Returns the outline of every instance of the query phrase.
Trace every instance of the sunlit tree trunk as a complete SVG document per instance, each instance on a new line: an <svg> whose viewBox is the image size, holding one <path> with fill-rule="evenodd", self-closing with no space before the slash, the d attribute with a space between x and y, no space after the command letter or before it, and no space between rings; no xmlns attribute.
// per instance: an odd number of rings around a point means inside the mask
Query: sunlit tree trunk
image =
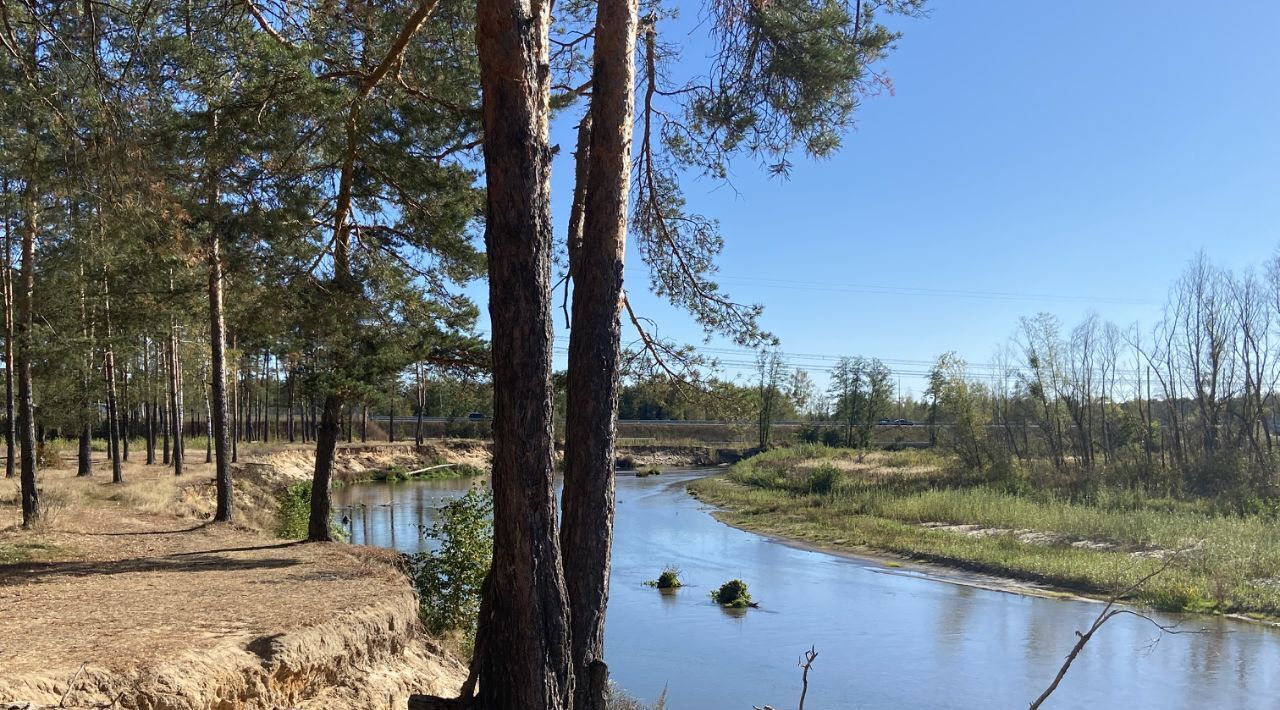
<svg viewBox="0 0 1280 710"><path fill-rule="evenodd" d="M167 355L169 366L169 404L168 408L169 428L172 440L170 459L173 466L175 475L183 475L183 452L181 366L177 328L171 324Z"/></svg>
<svg viewBox="0 0 1280 710"><path fill-rule="evenodd" d="M106 336L103 352L107 403L107 425L108 443L112 474L112 482L116 484L123 483L122 469L120 419L117 397L116 367L110 309L110 294L107 280L104 275L103 284L104 309Z"/></svg>
<svg viewBox="0 0 1280 710"><path fill-rule="evenodd" d="M37 206L33 187L29 184L26 189L25 222L21 237L20 287L17 293L16 344L16 365L18 372L18 434L21 451L20 483L23 526L29 526L39 521L41 513L37 484L37 448L34 403L32 390L33 306L35 279L35 242L37 234Z"/></svg>
<svg viewBox="0 0 1280 710"><path fill-rule="evenodd" d="M211 221L208 241L208 285L211 364L210 380L212 415L210 419L215 471L216 505L214 522L230 522L233 517L232 485L228 447L228 420L226 381L226 340L223 306L223 273L219 227L219 221L215 219ZM211 210L217 206L216 181L211 180Z"/></svg>
<svg viewBox="0 0 1280 710"><path fill-rule="evenodd" d="M4 352L5 366L5 414L6 478L13 478L16 474L17 427L15 422L14 349L15 326L14 320L13 255L13 243L11 223L7 213L5 217L3 293L5 344ZM8 206L9 186L7 179L4 184L5 200L6 207Z"/></svg>
<svg viewBox="0 0 1280 710"><path fill-rule="evenodd" d="M493 439L494 557L478 631L479 706L491 710L544 710L571 707L573 686L567 597L557 536L552 471L553 393L550 380L552 335L550 272L551 254L548 34L550 3L518 0L478 0L476 32L481 74L487 207L485 234L489 269L494 399Z"/></svg>
<svg viewBox="0 0 1280 710"><path fill-rule="evenodd" d="M638 8L633 0L600 0L596 24L586 191L583 202L581 240L570 253L573 290L568 364L563 515L560 535L570 610L573 671L575 680L574 709L579 710L604 710L608 689L603 647L615 502L614 473L620 344L620 316L631 169L631 148L634 105L634 58Z"/></svg>

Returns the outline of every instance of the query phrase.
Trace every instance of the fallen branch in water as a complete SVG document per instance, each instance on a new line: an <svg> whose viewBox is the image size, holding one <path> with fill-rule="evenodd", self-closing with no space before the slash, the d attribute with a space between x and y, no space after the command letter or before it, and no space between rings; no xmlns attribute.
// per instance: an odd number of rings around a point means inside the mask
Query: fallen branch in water
<svg viewBox="0 0 1280 710"><path fill-rule="evenodd" d="M798 710L804 710L805 702L808 686L808 674L812 667L813 662L817 658L818 654L815 647L811 646L798 661L798 665L802 670L802 689L799 700ZM775 710L772 706L768 705L762 706L753 706L754 710Z"/></svg>
<svg viewBox="0 0 1280 710"><path fill-rule="evenodd" d="M1161 624L1146 614L1135 610L1115 607L1119 601L1135 592L1152 579L1165 572L1184 550L1171 554L1160 567L1142 578L1129 587L1111 596L1102 610L1085 632L1075 632L1078 639L1050 684L1029 706L1029 710L1038 710L1057 688L1080 653L1098 630L1109 621L1120 615L1129 615L1148 621L1160 631L1155 642L1166 633L1190 633L1170 625ZM1202 631L1192 631L1197 634Z"/></svg>

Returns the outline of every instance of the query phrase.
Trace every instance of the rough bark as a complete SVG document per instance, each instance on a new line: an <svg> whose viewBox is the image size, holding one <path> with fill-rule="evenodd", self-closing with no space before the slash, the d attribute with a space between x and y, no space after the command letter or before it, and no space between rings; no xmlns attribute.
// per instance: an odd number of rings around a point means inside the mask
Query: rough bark
<svg viewBox="0 0 1280 710"><path fill-rule="evenodd" d="M332 470L336 452L336 445L340 431L343 400L338 394L330 394L325 399L322 410L316 449L317 461L313 473L308 530L308 541L331 541L331 486Z"/></svg>
<svg viewBox="0 0 1280 710"><path fill-rule="evenodd" d="M13 242L10 221L6 216L5 223L4 246L4 266L3 283L5 346L4 350L5 368L5 414L6 478L13 478L16 474L15 458L16 454L17 429L15 420L14 353L14 338L15 334L14 311L13 266L12 262ZM6 199L8 194L8 181L5 185Z"/></svg>
<svg viewBox="0 0 1280 710"><path fill-rule="evenodd" d="M170 460L173 466L175 475L183 475L183 444L181 394L181 364L178 346L177 327L171 326L167 354L169 365L169 428L172 440Z"/></svg>
<svg viewBox="0 0 1280 710"><path fill-rule="evenodd" d="M91 461L91 440L92 436L91 425L87 422L82 424L78 443L77 466L77 476L82 477L90 476L92 472Z"/></svg>
<svg viewBox="0 0 1280 710"><path fill-rule="evenodd" d="M151 465L155 463L155 426L156 410L155 406L151 365L149 339L144 336L142 344L143 366L143 373L145 388L143 395L143 402L146 450L145 461L146 465Z"/></svg>
<svg viewBox="0 0 1280 710"><path fill-rule="evenodd" d="M103 351L104 382L106 389L108 451L111 466L113 484L123 484L122 468L120 415L117 397L117 380L111 316L109 282L104 274L103 285L105 336Z"/></svg>
<svg viewBox="0 0 1280 710"><path fill-rule="evenodd" d="M494 391L494 456L492 478L494 497L494 559L477 641L486 649L476 659L479 681L479 706L491 710L541 710L571 707L573 682L570 657L567 598L557 536L552 470L552 426L550 268L551 252L548 31L550 5L542 1L478 0L476 41L480 60L487 197L486 245L489 269Z"/></svg>
<svg viewBox="0 0 1280 710"><path fill-rule="evenodd" d="M228 437L225 346L225 325L223 309L223 284L220 242L220 236L215 222L210 232L208 248L208 285L211 362L211 404L212 410L211 425L213 442L216 492L216 506L214 522L231 522L233 515L232 484L227 442Z"/></svg>
<svg viewBox="0 0 1280 710"><path fill-rule="evenodd" d="M564 491L561 542L570 603L573 668L575 680L574 710L605 710L608 689L603 647L615 502L614 471L619 368L620 316L631 167L630 163L634 102L634 57L638 7L633 0L599 0L596 26L586 190L583 201L581 238L570 254L573 289L567 384Z"/></svg>
<svg viewBox="0 0 1280 710"><path fill-rule="evenodd" d="M25 222L21 237L20 288L17 293L16 344L16 363L18 379L18 436L20 444L20 482L23 525L29 526L38 522L42 514L37 485L37 447L32 381L33 317L35 244L37 229L36 203L28 186Z"/></svg>

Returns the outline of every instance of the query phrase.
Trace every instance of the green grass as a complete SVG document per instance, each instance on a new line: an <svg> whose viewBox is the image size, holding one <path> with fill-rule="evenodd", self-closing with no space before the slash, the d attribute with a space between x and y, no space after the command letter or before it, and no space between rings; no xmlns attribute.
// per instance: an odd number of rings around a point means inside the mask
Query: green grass
<svg viewBox="0 0 1280 710"><path fill-rule="evenodd" d="M50 544L21 542L17 543L8 543L0 542L0 565L9 565L38 560L47 560L59 558L66 554L66 550L58 546Z"/></svg>
<svg viewBox="0 0 1280 710"><path fill-rule="evenodd" d="M1067 500L1007 483L963 485L965 479L947 471L947 461L919 451L876 454L873 462L854 465L856 454L819 447L798 447L765 454L736 465L726 477L706 478L689 486L698 497L724 507L723 519L738 526L834 547L862 547L1022 579L1095 595L1106 595L1128 587L1163 564L1156 551L1182 550L1175 563L1137 592L1137 600L1164 610L1215 611L1280 616L1280 527L1264 517L1214 514L1214 506L1202 502L1147 499L1138 494L1102 491L1085 501ZM970 525L1010 532L979 536L924 527L923 523ZM1111 544L1112 550L1071 546L1074 541Z"/></svg>
<svg viewBox="0 0 1280 710"><path fill-rule="evenodd" d="M463 463L440 468L435 468L419 473L411 473L410 469L397 465L381 471L371 472L365 477L356 479L351 482L388 481L401 481L425 479L440 479L474 477L488 474L487 470L468 464ZM440 460L435 462L432 466L438 465L442 466L448 462Z"/></svg>

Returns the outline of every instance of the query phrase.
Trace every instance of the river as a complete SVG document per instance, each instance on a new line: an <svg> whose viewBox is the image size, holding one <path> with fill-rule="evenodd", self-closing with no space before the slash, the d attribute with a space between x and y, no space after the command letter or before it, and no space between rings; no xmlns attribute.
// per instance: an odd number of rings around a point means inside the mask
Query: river
<svg viewBox="0 0 1280 710"><path fill-rule="evenodd" d="M863 560L801 549L716 522L705 505L685 493L686 482L708 471L689 471L644 478L623 474L617 478L618 503L605 651L614 681L650 703L665 689L672 710L749 710L754 704L794 709L801 688L797 659L812 645L819 653L810 676L807 710L847 708L1023 708L1048 685L1075 639L1074 630L1086 628L1102 607L1095 603L1026 596L950 583ZM1161 637L1150 623L1127 614L1108 623L1088 646L1045 708L1189 709L1280 708L1280 632L1264 626L1206 617L1181 618L1183 633ZM441 503L484 480L451 479L352 485L335 491L336 515L351 514L352 541L410 552L426 549L416 526L429 523ZM761 608L730 612L709 601L710 590L733 577L745 580ZM669 563L681 568L686 587L668 595L644 584Z"/></svg>

